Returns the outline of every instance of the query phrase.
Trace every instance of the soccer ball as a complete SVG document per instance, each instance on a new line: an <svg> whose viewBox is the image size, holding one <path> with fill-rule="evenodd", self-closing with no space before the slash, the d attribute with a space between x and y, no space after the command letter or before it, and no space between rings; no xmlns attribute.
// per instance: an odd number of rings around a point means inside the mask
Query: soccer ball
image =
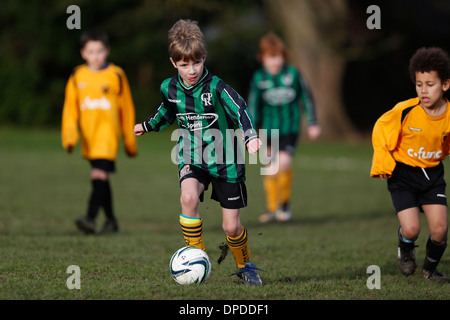
<svg viewBox="0 0 450 320"><path fill-rule="evenodd" d="M205 251L195 247L183 247L176 251L171 258L169 265L171 274L175 281L180 284L184 284L201 283L207 279L211 270L211 263L209 258Z"/></svg>

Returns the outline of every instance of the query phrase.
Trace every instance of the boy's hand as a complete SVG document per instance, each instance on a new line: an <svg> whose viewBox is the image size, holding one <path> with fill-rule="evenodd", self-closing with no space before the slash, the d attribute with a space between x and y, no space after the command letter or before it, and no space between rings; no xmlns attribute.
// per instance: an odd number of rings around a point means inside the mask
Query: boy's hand
<svg viewBox="0 0 450 320"><path fill-rule="evenodd" d="M143 128L142 124L136 124L134 128L133 133L136 136L140 136L144 134L145 132Z"/></svg>
<svg viewBox="0 0 450 320"><path fill-rule="evenodd" d="M72 145L68 145L66 151L67 149L68 154L71 154L72 152L74 147Z"/></svg>
<svg viewBox="0 0 450 320"><path fill-rule="evenodd" d="M379 177L381 180L385 180L389 179L389 175L385 174L380 174Z"/></svg>
<svg viewBox="0 0 450 320"><path fill-rule="evenodd" d="M320 136L321 132L321 127L318 125L310 125L312 126L308 126L307 130L309 138L312 140L315 140Z"/></svg>
<svg viewBox="0 0 450 320"><path fill-rule="evenodd" d="M262 145L262 143L260 139L258 138L257 138L250 140L247 144L247 149L250 154L254 154L255 153L259 150Z"/></svg>
<svg viewBox="0 0 450 320"><path fill-rule="evenodd" d="M137 156L137 152L133 151L128 151L130 150L126 149L126 153L128 157L132 158Z"/></svg>

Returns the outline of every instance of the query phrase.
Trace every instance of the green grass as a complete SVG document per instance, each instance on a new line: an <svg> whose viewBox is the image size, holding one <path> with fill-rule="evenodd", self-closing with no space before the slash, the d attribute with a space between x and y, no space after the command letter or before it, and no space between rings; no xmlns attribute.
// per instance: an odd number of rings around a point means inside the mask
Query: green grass
<svg viewBox="0 0 450 320"><path fill-rule="evenodd" d="M204 237L213 266L212 273L206 283L196 286L180 286L170 278L168 263L172 253L185 244L177 221L180 212L177 167L171 162L170 155L174 142L170 141L170 132L145 135L139 139L139 156L134 159L127 158L122 149L117 162L117 172L111 177L115 206L121 229L118 234L105 236L85 236L74 227L74 218L84 215L90 190L88 161L82 159L78 147L73 155L67 155L62 148L58 130L25 130L2 128L0 135L0 300L50 300L118 299L123 300L178 300L191 299L234 300L301 300L324 299L335 300L450 299L450 286L431 283L417 274L407 278L401 275L396 264L396 233L398 224L385 183L368 177L372 152L370 143L347 144L341 143L301 143L294 157L293 220L286 224L260 225L257 218L264 210L265 204L259 165L248 165L247 182L249 206L241 211L241 219L249 232L249 243L253 261L266 272L261 273L264 283L262 287L248 287L240 284L237 277L229 277L236 271L231 253L221 265L216 264L225 238L221 226L221 211L217 203L208 199L200 205L204 223ZM66 271L69 265L78 265L81 271L81 289L68 290L66 281L70 275ZM370 264L381 267L381 289L368 290L366 284ZM428 229L423 216L422 232L418 240L417 261L423 262ZM450 260L448 251L441 260L440 271L450 275ZM101 213L98 226L104 222Z"/></svg>

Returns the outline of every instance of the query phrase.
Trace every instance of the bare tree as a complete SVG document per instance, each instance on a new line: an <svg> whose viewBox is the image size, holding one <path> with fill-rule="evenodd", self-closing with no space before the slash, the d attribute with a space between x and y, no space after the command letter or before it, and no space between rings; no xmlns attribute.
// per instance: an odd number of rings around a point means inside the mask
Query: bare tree
<svg viewBox="0 0 450 320"><path fill-rule="evenodd" d="M348 4L346 0L265 0L266 9L274 24L279 25L282 29L290 51L291 62L298 67L309 84L316 103L318 118L323 131L323 137L335 139L353 139L358 137L357 131L348 117L343 105L342 90L343 75L345 68L345 56L341 53L347 37Z"/></svg>

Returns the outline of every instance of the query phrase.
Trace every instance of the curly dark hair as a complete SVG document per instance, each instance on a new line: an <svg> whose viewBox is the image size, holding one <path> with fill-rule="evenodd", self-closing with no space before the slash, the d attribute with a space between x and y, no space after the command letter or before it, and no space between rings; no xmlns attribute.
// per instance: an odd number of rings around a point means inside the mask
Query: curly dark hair
<svg viewBox="0 0 450 320"><path fill-rule="evenodd" d="M416 51L410 60L409 69L411 77L413 82L415 82L415 72L427 72L436 71L439 78L443 81L450 79L450 60L449 56L447 52L441 48L437 47L422 47Z"/></svg>

